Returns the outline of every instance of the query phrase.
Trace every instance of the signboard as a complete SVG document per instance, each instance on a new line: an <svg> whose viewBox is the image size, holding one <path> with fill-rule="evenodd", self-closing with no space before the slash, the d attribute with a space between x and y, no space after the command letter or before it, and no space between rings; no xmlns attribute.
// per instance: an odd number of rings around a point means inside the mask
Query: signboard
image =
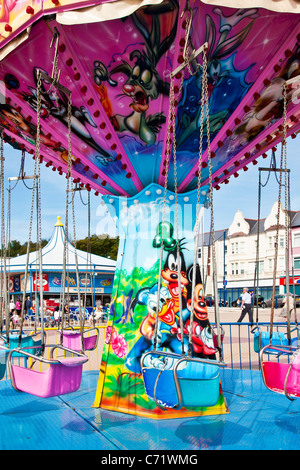
<svg viewBox="0 0 300 470"><path fill-rule="evenodd" d="M46 273L47 274L42 274L42 283L43 291L49 291L49 287L48 274ZM36 276L36 273L33 273L33 290L34 292L36 288L38 292L39 291L41 290L40 287L39 275Z"/></svg>
<svg viewBox="0 0 300 470"><path fill-rule="evenodd" d="M300 284L300 276L294 276L294 284ZM282 277L281 279L280 277L280 285L286 285L286 277ZM290 277L289 280L289 285L292 285L293 283L293 277Z"/></svg>

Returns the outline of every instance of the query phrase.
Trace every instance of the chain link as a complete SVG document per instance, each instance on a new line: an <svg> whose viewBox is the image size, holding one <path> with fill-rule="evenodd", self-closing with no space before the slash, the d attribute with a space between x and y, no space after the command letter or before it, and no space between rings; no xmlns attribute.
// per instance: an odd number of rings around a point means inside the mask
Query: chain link
<svg viewBox="0 0 300 470"><path fill-rule="evenodd" d="M3 145L4 138L3 131L2 129L1 136L0 163L1 173L1 254L3 265L3 276L1 268L1 292L3 288L3 303L1 306L5 312L6 324L6 329L7 347L9 347L9 326L10 322L9 311L9 290L7 290L7 264L6 266L7 259L7 255L5 235L5 220L4 197L4 158ZM2 309L1 311L1 316L3 316Z"/></svg>
<svg viewBox="0 0 300 470"><path fill-rule="evenodd" d="M278 247L279 235L280 212L281 204L282 172L283 174L283 162L286 166L286 148L287 126L287 93L286 86L284 83L283 90L283 126L282 141L280 161L279 182L278 199L277 214L276 219L277 227L276 225L275 246L273 274L272 300L271 307L270 330L270 341L272 341L275 301L276 274L277 270ZM288 291L288 285L287 288Z"/></svg>
<svg viewBox="0 0 300 470"><path fill-rule="evenodd" d="M35 197L37 197L37 247L39 254L39 283L42 287L42 271L41 248L41 230L40 223L41 225L40 192L40 130L41 98L41 78L39 70L37 76L38 77L37 86L37 122L36 145L33 180L29 225L29 229L27 246L25 270L22 302L21 311L21 317L19 335L19 346L21 345L22 333L24 318L25 303L27 282L29 263L30 248L32 235L33 216ZM37 331L37 327L39 307L37 296L37 265L36 267L35 301L35 332ZM43 309L43 289L40 288L40 301L41 309ZM41 316L42 321L41 328L43 333L43 313ZM44 340L42 332L42 345Z"/></svg>

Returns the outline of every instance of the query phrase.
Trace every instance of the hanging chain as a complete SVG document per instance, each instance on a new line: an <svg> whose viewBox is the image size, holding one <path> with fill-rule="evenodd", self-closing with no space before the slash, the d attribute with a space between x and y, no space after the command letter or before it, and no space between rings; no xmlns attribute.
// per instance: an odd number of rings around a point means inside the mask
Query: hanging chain
<svg viewBox="0 0 300 470"><path fill-rule="evenodd" d="M26 292L29 263L30 248L32 235L33 215L34 210L35 192L39 192L38 180L40 179L39 169L40 167L40 126L41 104L41 80L40 73L38 70L37 95L37 122L36 145L34 168L34 175L32 191L29 227L26 257L22 303L21 312L21 318L19 336L19 345L20 347L22 336L22 332L24 320L24 316ZM37 331L38 315L40 310L37 297L37 281L39 280L41 299L43 299L43 288L41 280L41 269L39 269L39 277L37 277L37 271L36 269L35 300L35 332ZM40 204L39 196L37 193L37 227L40 221L40 216L38 208ZM42 342L42 346L44 341L43 336L43 311L41 316ZM40 245L39 240L39 232L37 229L37 244L38 250ZM41 309L43 309L43 305L41 303ZM39 254L39 260L40 258L40 252Z"/></svg>
<svg viewBox="0 0 300 470"><path fill-rule="evenodd" d="M82 345L82 351L84 351L84 339L83 332L84 334L85 313L85 309L81 309L80 287L80 283L78 263L76 232L75 206L75 193L73 190L72 160L71 132L72 128L71 126L72 112L72 95L70 94L68 102L68 177L71 181L70 188L72 196L72 211L73 233L74 253L75 257L76 277L77 288L78 296L78 308L80 320L81 341Z"/></svg>
<svg viewBox="0 0 300 470"><path fill-rule="evenodd" d="M165 162L165 170L164 193L163 203L162 226L162 241L164 237L164 227L166 211L166 204L167 194L168 178L170 161L172 137L174 133L174 128L172 125L175 105L174 86L174 79L171 75L170 86L170 93L169 110L168 119L167 142L165 154L166 157ZM161 243L159 265L158 284L156 314L154 332L154 345L153 347L155 351L157 347L157 337L158 325L159 315L158 317L160 300L161 280L162 263L163 253L163 243Z"/></svg>
<svg viewBox="0 0 300 470"><path fill-rule="evenodd" d="M1 252L3 263L3 277L1 274L1 280L3 288L3 308L5 312L6 325L6 329L7 347L9 347L9 327L10 323L9 308L9 301L8 297L9 293L9 289L7 289L7 269L6 262L7 254L6 250L5 233L5 225L4 202L4 163L3 140L4 142L3 129L1 135L0 163L1 173ZM3 315L2 309L0 314ZM2 275L2 269L1 272Z"/></svg>
<svg viewBox="0 0 300 470"><path fill-rule="evenodd" d="M286 299L287 317L288 337L288 341L290 345L291 343L290 318L289 278L289 270L290 248L290 222L288 213L289 207L288 181L287 160L287 90L285 85L284 88L284 107L283 130L282 144L283 148L284 169L285 203L285 245L286 253L285 251L286 263L286 280L289 280L286 283L286 292L287 296Z"/></svg>
<svg viewBox="0 0 300 470"><path fill-rule="evenodd" d="M69 229L69 205L70 183L70 176L72 172L72 160L70 148L71 148L71 134L70 130L71 126L71 116L69 116L70 112L71 100L71 96L68 101L68 111L67 115L68 123L68 166L66 178L67 178L66 189L66 198L65 221L64 246L63 255L63 268L62 272L61 293L60 297L61 319L61 331L60 340L61 346L63 343L63 334L65 319L66 295L66 281L68 288L68 298L69 296L69 273L68 269L69 265L68 258L68 249L69 237L68 233Z"/></svg>
<svg viewBox="0 0 300 470"><path fill-rule="evenodd" d="M259 170L259 175L258 196L258 204L257 225L257 230L256 251L256 261L255 265L254 284L254 300L256 295L257 295L256 308L256 322L258 326L258 295L259 273L259 248L260 248L259 244L260 236L259 237L260 231L260 223L261 201L261 174ZM256 285L257 287L257 292L256 289Z"/></svg>
<svg viewBox="0 0 300 470"><path fill-rule="evenodd" d="M178 202L178 189L177 166L177 150L175 130L176 122L175 107L175 103L174 103L172 119L172 126L174 134L173 143L173 152L174 174L174 183L175 205L176 231L177 247L176 245L177 253L178 277L179 308L180 318L181 339L182 349L182 354L184 354L184 336L183 329L182 306L182 299L181 276L181 259L180 252L179 229L179 225ZM177 104L181 95L183 86L184 71L181 76L181 80L179 89L178 93Z"/></svg>
<svg viewBox="0 0 300 470"><path fill-rule="evenodd" d="M280 210L281 204L281 193L282 181L283 163L284 159L286 164L286 152L287 122L287 93L286 86L284 83L283 90L283 98L284 96L283 105L283 130L282 141L280 162L279 181L278 201L277 212L277 216L276 218L277 222L275 240L275 250L274 257L273 276L272 299L271 307L270 330L270 342L272 342L273 327L275 300L276 275L277 269L278 248L279 234Z"/></svg>
<svg viewBox="0 0 300 470"><path fill-rule="evenodd" d="M215 301L214 305L215 315L215 319L217 327L218 349L220 357L220 362L222 359L221 332L220 329L219 306L218 298L217 279L217 267L216 256L215 237L214 214L213 190L212 179L212 168L210 142L210 135L209 112L208 87L206 81L206 88L205 92L206 96L206 105L207 137L207 146L209 169L209 185L211 217L212 248L212 257L213 275L214 293Z"/></svg>
<svg viewBox="0 0 300 470"><path fill-rule="evenodd" d="M191 356L192 350L192 338L193 330L192 326L194 317L195 291L196 277L197 255L197 248L198 232L200 208L200 199L201 177L202 166L203 144L204 113L205 105L208 99L207 74L207 66L206 49L204 49L203 54L203 60L202 91L201 101L200 124L200 133L199 148L198 171L197 193L196 212L196 223L194 233L195 239L194 241L195 245L194 249L193 270L192 283L191 306L189 338L188 355Z"/></svg>

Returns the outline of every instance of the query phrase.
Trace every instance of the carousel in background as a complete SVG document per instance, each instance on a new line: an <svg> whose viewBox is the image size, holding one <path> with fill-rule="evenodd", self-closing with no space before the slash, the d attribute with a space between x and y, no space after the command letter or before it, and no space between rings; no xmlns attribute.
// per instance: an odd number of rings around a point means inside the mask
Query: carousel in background
<svg viewBox="0 0 300 470"><path fill-rule="evenodd" d="M79 276L79 289L82 308L86 297L86 314L88 315L93 311L93 307L104 307L110 303L116 262L113 260L83 251L77 249ZM52 234L48 243L42 250L43 271L42 275L43 295L44 305L49 313L54 311L55 307L59 307L63 267L64 243L64 228L59 215ZM6 268L9 279L8 287L11 299L15 305L18 300L22 300L25 278L26 254L8 259ZM66 287L68 295L68 304L70 313L78 313L78 290L76 272L75 249L69 240L67 244L68 274L66 280ZM39 298L40 286L38 268L38 252L30 252L29 257L26 290L26 298L30 300L32 315L35 311L35 298Z"/></svg>

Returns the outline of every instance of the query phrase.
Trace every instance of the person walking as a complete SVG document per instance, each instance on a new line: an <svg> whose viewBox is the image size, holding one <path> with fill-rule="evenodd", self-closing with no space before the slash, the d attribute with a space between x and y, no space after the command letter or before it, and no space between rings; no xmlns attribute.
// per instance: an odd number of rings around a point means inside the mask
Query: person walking
<svg viewBox="0 0 300 470"><path fill-rule="evenodd" d="M279 317L286 319L287 319L288 312L287 301L288 296L289 298L289 302L288 300L289 306L289 311L290 315L291 315L294 309L294 298L291 293L286 293L284 299L283 304L280 314L279 312Z"/></svg>
<svg viewBox="0 0 300 470"><path fill-rule="evenodd" d="M242 322L242 321L247 313L248 313L250 325L253 326L253 322L252 303L252 299L250 293L248 292L248 288L244 288L243 290L241 306L241 313L239 318L236 322Z"/></svg>

